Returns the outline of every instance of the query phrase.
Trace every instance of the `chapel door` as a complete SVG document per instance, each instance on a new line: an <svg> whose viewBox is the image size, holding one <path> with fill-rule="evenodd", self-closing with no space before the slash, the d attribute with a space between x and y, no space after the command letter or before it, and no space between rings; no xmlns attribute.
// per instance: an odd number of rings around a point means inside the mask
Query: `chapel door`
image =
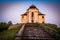
<svg viewBox="0 0 60 40"><path fill-rule="evenodd" d="M32 16L31 22L34 23L34 18L33 20L34 16L34 13L32 12L31 18Z"/></svg>

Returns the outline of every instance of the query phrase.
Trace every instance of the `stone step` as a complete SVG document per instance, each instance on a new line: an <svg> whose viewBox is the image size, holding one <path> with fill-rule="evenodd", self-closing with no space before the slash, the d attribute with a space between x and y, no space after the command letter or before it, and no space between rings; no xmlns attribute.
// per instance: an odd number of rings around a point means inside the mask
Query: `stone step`
<svg viewBox="0 0 60 40"><path fill-rule="evenodd" d="M32 37L26 36L19 36L15 39L18 40L32 40L30 39L37 40L57 40L53 38L46 38L38 37L30 36Z"/></svg>
<svg viewBox="0 0 60 40"><path fill-rule="evenodd" d="M16 40L32 40L30 39L37 40L35 39L40 40L56 40L56 38L55 38L51 35L49 34L53 34L53 32L49 33L51 32L48 33L47 31L48 31L45 27L41 26L39 29L38 25L39 27L39 24L34 24L30 23L32 24L26 24L24 30L23 34L22 32L23 35L21 36L17 36ZM30 26L33 25L32 27ZM35 25L37 26L34 26Z"/></svg>

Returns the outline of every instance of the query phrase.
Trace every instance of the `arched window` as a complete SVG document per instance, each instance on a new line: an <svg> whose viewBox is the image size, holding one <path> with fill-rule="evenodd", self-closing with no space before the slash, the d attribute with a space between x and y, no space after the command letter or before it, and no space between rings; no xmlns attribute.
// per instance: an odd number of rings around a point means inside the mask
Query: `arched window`
<svg viewBox="0 0 60 40"><path fill-rule="evenodd" d="M33 11L31 16L33 17L34 15Z"/></svg>
<svg viewBox="0 0 60 40"><path fill-rule="evenodd" d="M33 11L31 15L32 19L31 22L34 23L33 16L34 18L34 14Z"/></svg>

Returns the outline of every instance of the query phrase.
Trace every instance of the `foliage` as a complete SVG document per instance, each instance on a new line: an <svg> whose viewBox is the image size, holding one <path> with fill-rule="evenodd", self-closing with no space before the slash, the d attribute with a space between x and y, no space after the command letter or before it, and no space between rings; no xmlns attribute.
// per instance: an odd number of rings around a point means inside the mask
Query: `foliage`
<svg viewBox="0 0 60 40"><path fill-rule="evenodd" d="M60 28L56 29L58 30L58 34L60 35Z"/></svg>
<svg viewBox="0 0 60 40"><path fill-rule="evenodd" d="M0 32L1 32L8 29L9 25L8 23L2 22L0 24Z"/></svg>
<svg viewBox="0 0 60 40"><path fill-rule="evenodd" d="M20 28L21 27L16 27L18 28L15 28L3 31L4 32L0 32L0 40L15 40L16 35L18 32Z"/></svg>
<svg viewBox="0 0 60 40"><path fill-rule="evenodd" d="M12 25L12 22L10 21L7 23L10 25Z"/></svg>

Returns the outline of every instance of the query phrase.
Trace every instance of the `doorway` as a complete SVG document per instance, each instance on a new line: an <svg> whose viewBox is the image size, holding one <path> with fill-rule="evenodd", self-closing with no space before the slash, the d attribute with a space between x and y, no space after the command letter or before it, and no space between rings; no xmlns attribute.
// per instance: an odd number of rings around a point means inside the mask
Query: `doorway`
<svg viewBox="0 0 60 40"><path fill-rule="evenodd" d="M33 11L31 16L32 18L31 22L34 23L34 18L33 20L34 16L34 14Z"/></svg>

